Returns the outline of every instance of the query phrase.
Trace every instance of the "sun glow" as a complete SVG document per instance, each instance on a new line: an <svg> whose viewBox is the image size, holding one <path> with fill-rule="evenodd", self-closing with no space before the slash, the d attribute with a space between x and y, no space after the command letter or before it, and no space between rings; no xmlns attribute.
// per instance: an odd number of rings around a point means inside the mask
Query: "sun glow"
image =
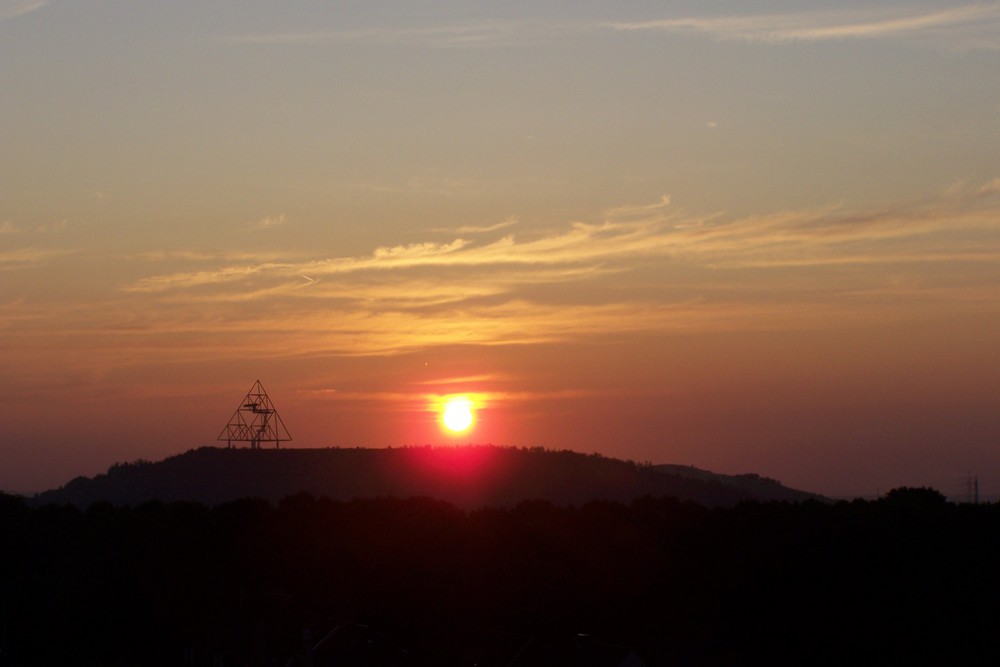
<svg viewBox="0 0 1000 667"><path fill-rule="evenodd" d="M441 419L445 428L454 433L461 433L470 429L474 421L473 403L467 396L455 396L444 399Z"/></svg>

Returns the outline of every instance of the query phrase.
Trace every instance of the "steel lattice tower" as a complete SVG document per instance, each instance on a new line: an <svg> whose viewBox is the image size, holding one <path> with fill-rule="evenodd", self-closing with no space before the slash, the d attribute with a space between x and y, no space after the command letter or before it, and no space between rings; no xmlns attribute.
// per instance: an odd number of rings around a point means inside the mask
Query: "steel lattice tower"
<svg viewBox="0 0 1000 667"><path fill-rule="evenodd" d="M276 449L281 441L290 441L291 438L278 412L258 379L251 388L217 439L226 441L229 448L233 447L233 442L250 442L250 449L259 449L262 442L274 442Z"/></svg>

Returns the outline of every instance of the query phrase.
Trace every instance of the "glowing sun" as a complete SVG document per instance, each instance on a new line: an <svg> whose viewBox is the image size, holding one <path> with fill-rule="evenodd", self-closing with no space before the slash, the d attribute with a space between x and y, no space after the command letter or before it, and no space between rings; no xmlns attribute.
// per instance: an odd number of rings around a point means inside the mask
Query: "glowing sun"
<svg viewBox="0 0 1000 667"><path fill-rule="evenodd" d="M469 429L474 421L473 406L472 401L466 397L462 396L448 398L445 401L442 414L442 421L446 429L455 433L460 433Z"/></svg>

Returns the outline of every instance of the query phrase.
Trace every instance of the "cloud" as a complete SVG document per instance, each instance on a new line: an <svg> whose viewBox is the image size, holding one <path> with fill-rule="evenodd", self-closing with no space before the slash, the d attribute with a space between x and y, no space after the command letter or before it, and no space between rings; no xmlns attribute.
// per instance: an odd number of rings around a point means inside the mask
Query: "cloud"
<svg viewBox="0 0 1000 667"><path fill-rule="evenodd" d="M432 381L425 383L415 383L415 389L411 391L370 391L346 390L330 387L300 390L299 393L320 398L326 401L330 400L373 405L378 404L380 410L385 410L387 405L399 410L426 410L427 406L439 403L443 397L450 394L423 394L421 384L448 384L449 379L440 383ZM508 391L492 389L478 392L461 392L477 404L479 408L493 406L499 403L519 403L578 398L599 395L594 390L582 389L557 389L533 391ZM492 379L487 376L477 376L466 378L456 378L450 382L467 387L469 383L477 384ZM601 395L608 395L605 390Z"/></svg>
<svg viewBox="0 0 1000 667"><path fill-rule="evenodd" d="M249 45L327 45L390 44L425 46L436 48L480 48L518 45L530 40L550 40L561 36L586 34L609 29L620 32L654 32L703 34L718 38L770 44L855 39L924 38L945 39L969 48L1000 50L1000 2L970 3L944 8L917 8L913 6L881 7L855 7L836 10L807 10L777 14L735 14L695 15L656 19L605 22L533 20L499 20L412 27L386 26L352 29L310 30L230 35L223 38L230 43Z"/></svg>
<svg viewBox="0 0 1000 667"><path fill-rule="evenodd" d="M980 197L991 197L1000 194L1000 178L997 178L983 185L976 190L976 195Z"/></svg>
<svg viewBox="0 0 1000 667"><path fill-rule="evenodd" d="M233 262L248 263L270 263L277 262L296 256L290 253L265 252L229 250L221 251L189 250L183 249L179 250L160 250L140 252L128 258L148 262L180 262L203 263Z"/></svg>
<svg viewBox="0 0 1000 667"><path fill-rule="evenodd" d="M993 230L998 207L992 195L1000 193L994 182L962 195L953 194L928 203L904 205L889 209L860 211L831 207L725 219L721 215L693 216L674 209L666 195L653 204L623 206L607 210L601 222L573 222L561 230L518 236L511 234L474 241L460 237L445 243L431 241L375 248L371 255L227 265L195 271L146 276L125 289L149 293L205 288L229 289L225 286L255 280L255 290L265 287L301 288L303 276L309 276L310 298L328 294L344 299L354 290L362 299L389 298L395 289L399 295L427 296L428 302L439 303L441 295L434 285L447 285L453 294L474 297L518 292L527 285L570 284L668 262L717 270L754 267L855 265L885 262L896 263L986 261L1000 242ZM963 235L978 236L974 251L960 243Z"/></svg>
<svg viewBox="0 0 1000 667"><path fill-rule="evenodd" d="M287 214L281 213L280 214L271 216L266 216L255 223L253 228L260 229L267 229L286 225L288 222Z"/></svg>
<svg viewBox="0 0 1000 667"><path fill-rule="evenodd" d="M464 385L490 383L500 381L511 380L510 376L499 373L486 373L486 374L446 377L428 380L417 380L413 384L420 386L424 385L431 386Z"/></svg>
<svg viewBox="0 0 1000 667"><path fill-rule="evenodd" d="M66 230L69 226L69 221L64 219L56 222L36 225L32 230L35 234L55 234ZM20 234L25 233L26 230L8 219L0 222L0 236Z"/></svg>
<svg viewBox="0 0 1000 667"><path fill-rule="evenodd" d="M224 283L229 283L261 273L278 266L273 264L261 264L245 266L228 266L210 270L146 277L126 289L136 292L154 292L175 289L188 289L204 285L216 285Z"/></svg>
<svg viewBox="0 0 1000 667"><path fill-rule="evenodd" d="M38 225L35 229L36 233L43 234L58 234L68 229L70 225L70 221L67 218L50 223Z"/></svg>
<svg viewBox="0 0 1000 667"><path fill-rule="evenodd" d="M461 175L429 172L413 174L397 182L354 180L342 180L337 182L337 186L352 190L382 194L397 194L409 196L418 195L422 197L429 196L448 198L466 198L495 193L497 189L508 189L517 183L516 179L506 182L493 181L486 186L480 181Z"/></svg>
<svg viewBox="0 0 1000 667"><path fill-rule="evenodd" d="M33 303L32 317L19 319L15 329L28 346L45 339L49 355L67 349L65 364L115 368L144 363L153 356L162 363L257 359L311 359L329 356L393 355L446 346L523 346L682 333L828 329L958 312L993 313L1000 302L1000 282L993 267L1000 265L1000 189L991 184L956 188L936 198L877 209L851 209L835 206L747 216L699 215L684 212L664 197L649 203L615 207L599 213L593 221L573 221L548 231L496 229L476 237L379 246L368 253L330 258L194 252L176 252L124 258L130 269L146 273L100 301ZM24 250L0 255L0 267L27 267L55 258L53 251ZM52 275L72 275L62 267Z"/></svg>
<svg viewBox="0 0 1000 667"><path fill-rule="evenodd" d="M484 234L496 231L517 225L519 221L515 216L511 216L501 222L490 225L484 225L480 226L474 225L466 225L455 227L438 227L428 230L435 233L451 233L461 235L469 235Z"/></svg>
<svg viewBox="0 0 1000 667"><path fill-rule="evenodd" d="M35 11L49 4L47 0L3 0L0 4L0 21L15 18Z"/></svg>
<svg viewBox="0 0 1000 667"><path fill-rule="evenodd" d="M373 256L376 260L387 260L398 264L407 263L411 261L419 262L427 258L439 257L455 252L468 244L465 240L457 239L450 243L444 244L429 242L389 247L380 247L375 249Z"/></svg>
<svg viewBox="0 0 1000 667"><path fill-rule="evenodd" d="M962 36L969 45L985 48L998 48L997 29L1000 25L1000 4L970 4L944 9L918 12L908 8L885 9L847 9L836 12L807 11L794 13L765 15L736 15L676 18L633 22L617 22L605 25L619 31L653 31L679 33L701 33L719 38L768 43L854 39L872 39L923 36Z"/></svg>
<svg viewBox="0 0 1000 667"><path fill-rule="evenodd" d="M325 45L384 44L418 45L439 48L478 48L510 45L518 41L526 26L516 22L493 21L472 23L417 27L395 27L391 26L357 29L331 30L314 30L232 35L225 37L228 42L250 45Z"/></svg>
<svg viewBox="0 0 1000 667"><path fill-rule="evenodd" d="M330 401L355 404L355 408L365 406L376 406L380 412L391 410L402 412L415 411L423 412L428 411L439 412L447 399L456 394L446 393L422 393L423 388L418 385L411 390L389 391L366 391L326 388L303 390L298 393L322 399L326 404ZM470 400L476 409L493 408L501 404L528 403L607 396L618 392L603 390L599 392L591 389L562 389L509 391L493 389L478 391L468 391L469 383L478 385L483 381L474 377L466 379L457 379L455 383L461 390L460 394Z"/></svg>
<svg viewBox="0 0 1000 667"><path fill-rule="evenodd" d="M852 321L852 309L842 304L818 304L804 317L798 304L715 302L569 304L544 305L521 299L437 312L353 308L297 309L215 313L203 319L188 311L185 317L167 303L153 310L125 313L99 323L88 322L86 311L69 314L63 328L87 327L87 336L74 335L77 345L84 337L103 348L116 366L127 358L127 350L156 348L159 358L191 361L258 358L303 359L334 355L343 356L392 355L445 346L498 346L546 344L646 332L673 333L798 329L827 327L829 321ZM210 342L229 339L230 345L221 347Z"/></svg>
<svg viewBox="0 0 1000 667"><path fill-rule="evenodd" d="M29 247L0 252L0 270L7 270L33 268L47 264L56 259L75 253L75 250L51 249Z"/></svg>
<svg viewBox="0 0 1000 667"><path fill-rule="evenodd" d="M669 195L663 194L658 201L649 204L629 205L622 205L605 210L604 214L606 218L613 219L624 219L634 217L647 218L650 214L663 212L669 208L671 204L671 199Z"/></svg>

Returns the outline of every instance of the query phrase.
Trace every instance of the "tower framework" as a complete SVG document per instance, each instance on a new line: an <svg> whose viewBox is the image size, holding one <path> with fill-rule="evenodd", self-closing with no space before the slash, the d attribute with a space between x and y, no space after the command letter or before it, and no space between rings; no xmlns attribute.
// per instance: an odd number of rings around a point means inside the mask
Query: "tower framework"
<svg viewBox="0 0 1000 667"><path fill-rule="evenodd" d="M257 380L218 437L219 441L226 441L228 447L232 448L234 442L250 442L250 449L259 449L264 442L274 442L276 449L280 443L292 439L280 416L259 380Z"/></svg>

